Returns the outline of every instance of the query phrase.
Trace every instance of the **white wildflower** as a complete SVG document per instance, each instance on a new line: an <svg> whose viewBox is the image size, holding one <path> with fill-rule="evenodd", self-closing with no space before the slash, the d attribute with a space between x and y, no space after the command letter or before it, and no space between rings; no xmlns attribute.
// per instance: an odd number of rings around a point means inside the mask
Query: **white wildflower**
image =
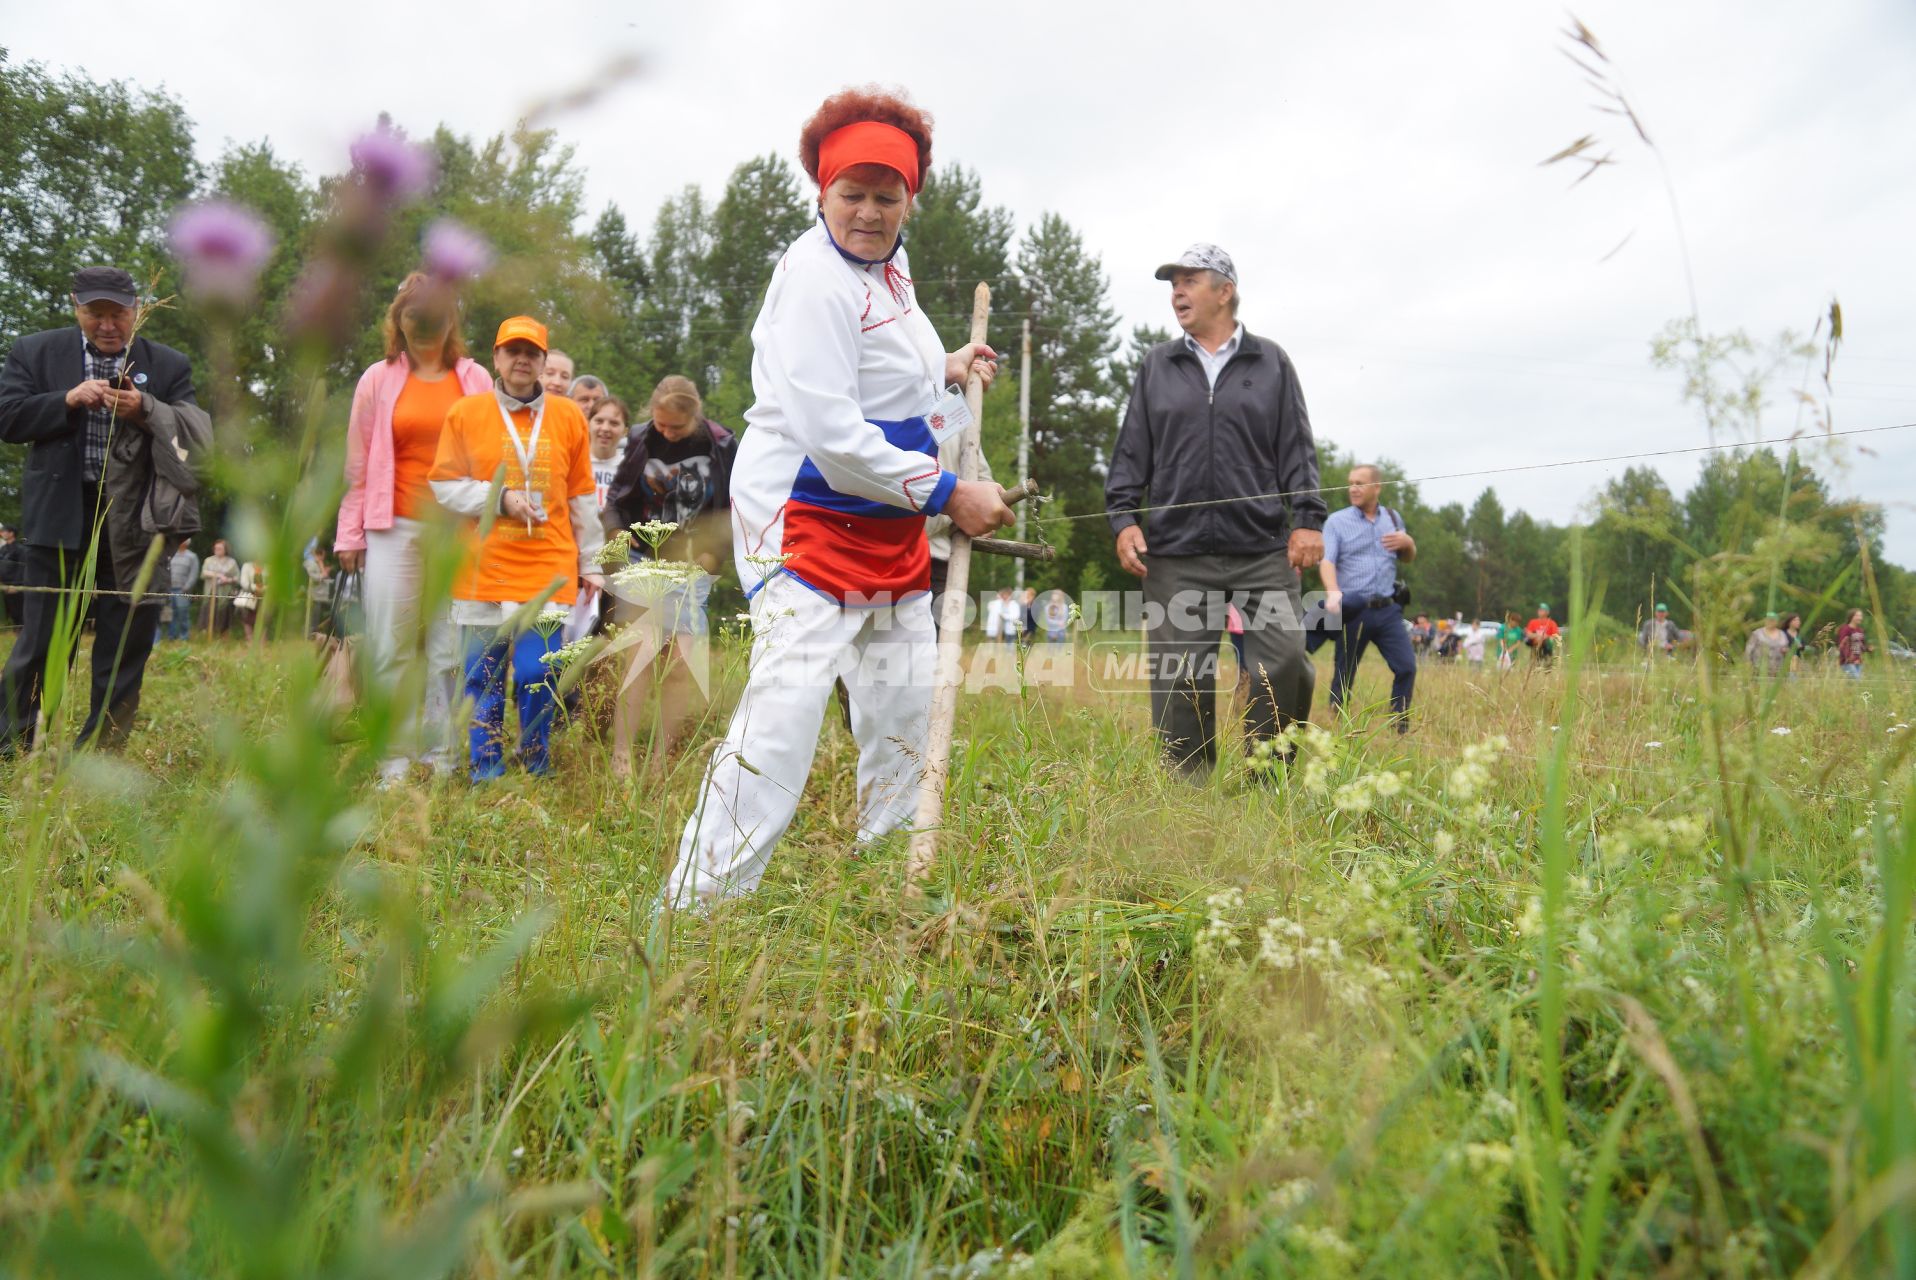
<svg viewBox="0 0 1916 1280"><path fill-rule="evenodd" d="M630 525L631 532L639 539L655 550L680 527L674 522L650 520Z"/></svg>
<svg viewBox="0 0 1916 1280"><path fill-rule="evenodd" d="M1789 736L1792 732L1791 728L1784 726L1778 726L1769 731L1774 736Z"/></svg>
<svg viewBox="0 0 1916 1280"><path fill-rule="evenodd" d="M1664 744L1660 741L1653 740L1643 744L1646 749L1658 749L1662 748Z"/></svg>
<svg viewBox="0 0 1916 1280"><path fill-rule="evenodd" d="M1473 1172L1482 1172L1493 1169L1510 1167L1513 1162L1513 1152L1508 1144L1498 1142L1486 1143L1465 1143L1464 1152L1466 1163Z"/></svg>
<svg viewBox="0 0 1916 1280"><path fill-rule="evenodd" d="M1348 1260L1355 1259L1358 1255L1356 1249L1330 1228L1321 1226L1315 1227L1293 1225L1288 1229L1287 1236L1293 1242L1320 1253Z"/></svg>
<svg viewBox="0 0 1916 1280"><path fill-rule="evenodd" d="M1372 793L1367 779L1359 779L1339 786L1334 794L1333 801L1335 807L1341 811L1354 814L1363 813L1372 806Z"/></svg>

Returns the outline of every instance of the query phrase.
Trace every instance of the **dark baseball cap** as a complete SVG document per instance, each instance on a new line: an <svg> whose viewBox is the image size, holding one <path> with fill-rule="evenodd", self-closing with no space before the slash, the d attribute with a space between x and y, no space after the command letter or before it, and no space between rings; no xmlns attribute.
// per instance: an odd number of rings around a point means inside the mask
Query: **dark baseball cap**
<svg viewBox="0 0 1916 1280"><path fill-rule="evenodd" d="M135 281L129 273L119 268L103 266L82 268L74 274L72 287L75 300L82 305L99 300L108 300L127 307L136 306L137 296Z"/></svg>

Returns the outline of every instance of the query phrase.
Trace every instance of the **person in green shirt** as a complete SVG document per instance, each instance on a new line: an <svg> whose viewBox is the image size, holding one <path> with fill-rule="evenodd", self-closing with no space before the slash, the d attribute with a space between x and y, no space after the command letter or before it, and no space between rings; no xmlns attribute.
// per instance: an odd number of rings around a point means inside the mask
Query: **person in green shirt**
<svg viewBox="0 0 1916 1280"><path fill-rule="evenodd" d="M1514 612L1507 612L1504 623L1498 634L1497 645L1497 665L1499 670L1509 670L1514 666L1516 654L1524 645L1524 632Z"/></svg>

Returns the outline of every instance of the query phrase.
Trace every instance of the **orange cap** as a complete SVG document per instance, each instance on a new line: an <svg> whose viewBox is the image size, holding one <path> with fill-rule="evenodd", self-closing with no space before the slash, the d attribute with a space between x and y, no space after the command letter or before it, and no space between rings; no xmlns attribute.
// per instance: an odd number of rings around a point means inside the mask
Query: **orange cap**
<svg viewBox="0 0 1916 1280"><path fill-rule="evenodd" d="M531 317L522 315L508 318L499 327L495 341L495 349L516 340L524 340L538 347L542 352L548 350L548 328Z"/></svg>

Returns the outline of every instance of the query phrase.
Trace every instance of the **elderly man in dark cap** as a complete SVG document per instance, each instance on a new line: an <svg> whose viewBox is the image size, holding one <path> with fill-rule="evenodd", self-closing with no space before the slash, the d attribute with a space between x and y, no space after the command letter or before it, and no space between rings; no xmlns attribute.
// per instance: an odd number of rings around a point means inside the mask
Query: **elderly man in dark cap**
<svg viewBox="0 0 1916 1280"><path fill-rule="evenodd" d="M1319 490L1318 459L1299 379L1289 357L1274 341L1250 334L1238 320L1238 277L1232 258L1215 244L1195 244L1155 274L1171 284L1171 305L1183 335L1146 353L1113 452L1106 485L1107 510L1120 566L1143 580L1154 723L1171 762L1187 776L1208 772L1216 760L1215 671L1229 603L1237 606L1244 620L1245 662L1252 693L1245 714L1246 747L1253 750L1292 721L1307 719L1315 681L1304 645L1297 574L1321 562L1327 506Z"/></svg>
<svg viewBox="0 0 1916 1280"><path fill-rule="evenodd" d="M117 743L131 726L168 581L168 547L198 528L197 483L189 458L211 444L211 421L195 402L189 363L180 352L135 334L139 317L135 284L127 271L89 266L72 278L76 326L24 336L14 342L0 371L0 441L30 446L22 484L22 585L26 588L22 630L0 677L0 757L31 744L59 609L64 601L78 602L88 548L95 543L91 701L78 741ZM144 584L139 579L150 554L156 557Z"/></svg>

